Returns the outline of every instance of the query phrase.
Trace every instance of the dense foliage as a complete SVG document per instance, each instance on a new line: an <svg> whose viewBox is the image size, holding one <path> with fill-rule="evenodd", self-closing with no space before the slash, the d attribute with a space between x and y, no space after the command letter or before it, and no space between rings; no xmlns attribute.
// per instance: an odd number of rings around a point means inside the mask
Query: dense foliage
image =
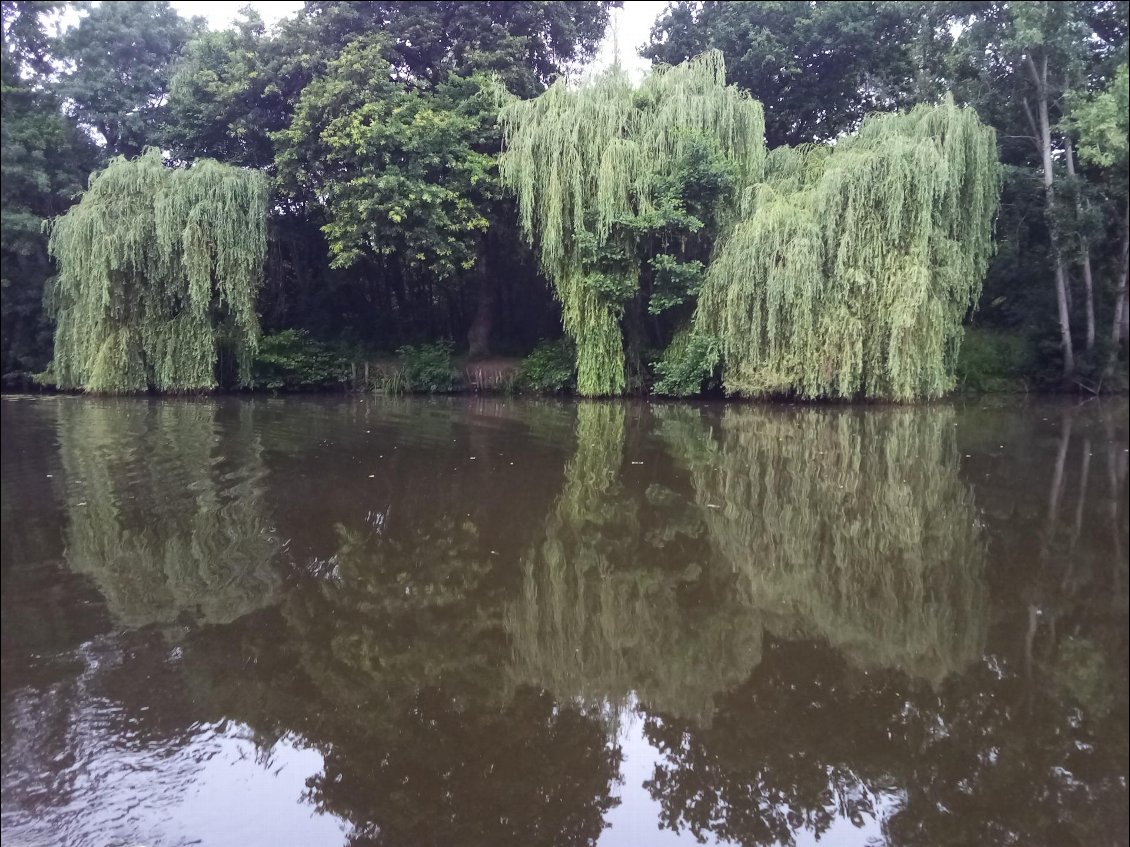
<svg viewBox="0 0 1130 847"><path fill-rule="evenodd" d="M2 118L0 125L0 271L2 278L2 322L0 340L3 374L42 372L50 357L53 329L41 306L47 281L53 274L42 229L43 220L65 211L95 162L95 146L61 111L60 96L42 81L49 68L49 43L43 22L54 10L50 3L20 3L4 1L3 6L3 51L0 63Z"/></svg>
<svg viewBox="0 0 1130 847"><path fill-rule="evenodd" d="M991 250L991 226L997 210L999 183L994 134L969 110L948 104L918 107L907 114L874 116L833 148L779 148L771 154L766 180L754 190L748 212L721 244L708 272L693 331L711 342L720 360L726 391L749 396L794 392L803 397L869 397L901 400L936 397L952 389L964 315L975 305Z"/></svg>
<svg viewBox="0 0 1130 847"><path fill-rule="evenodd" d="M252 364L251 387L256 390L281 391L330 389L344 385L346 381L347 366L343 356L314 339L302 330L289 329L261 336Z"/></svg>
<svg viewBox="0 0 1130 847"><path fill-rule="evenodd" d="M645 53L660 62L679 62L713 46L727 55L730 79L766 103L769 145L829 142L858 127L867 111L935 101L942 91L952 91L958 103L973 107L983 122L995 129L1004 173L1002 204L995 237L996 249L972 323L986 328L1023 334L1040 353L1027 376L1034 382L1096 390L1125 383L1125 249L1128 239L1125 170L1092 158L1096 139L1116 139L1127 112L1102 94L1119 90L1114 76L1127 55L1127 2L921 2L736 3L676 2L659 18Z"/></svg>
<svg viewBox="0 0 1130 847"><path fill-rule="evenodd" d="M132 161L119 157L93 178L81 201L54 222L48 247L60 270L51 294L56 320L53 379L61 387L106 392L202 390L215 387L221 356L228 356L241 384L247 384L260 331L255 306L266 245L266 182L260 174L201 159L188 169L166 168L155 149Z"/></svg>
<svg viewBox="0 0 1130 847"><path fill-rule="evenodd" d="M502 159L502 178L517 194L523 233L536 243L542 266L562 303L563 327L578 345L578 392L589 396L622 394L627 383L620 321L628 304L640 294L641 262L651 261L666 301L651 299L657 307L681 301L668 293L687 278L680 270L687 244L707 223L687 203L687 192L704 187L686 172L702 159L712 159L713 195L704 210L714 215L717 205L734 205L743 190L759 178L764 160L763 115L760 104L725 84L723 56L710 51L698 58L649 76L637 91L622 70L615 66L590 85L572 86L561 81L536 100L512 102L503 111L507 147Z"/></svg>
<svg viewBox="0 0 1130 847"><path fill-rule="evenodd" d="M445 337L470 358L525 356L544 338L574 342L580 393L727 391L902 397L943 392L952 383L959 336L953 321L1024 339L1027 384L1100 390L1125 384L1128 255L1127 112L1127 3L1110 0L1059 2L673 2L659 17L643 54L657 65L637 86L619 67L581 77L606 32L614 2L311 2L269 28L250 8L228 30L210 31L161 0L89 4L3 0L2 363L5 383L25 381L51 363L57 303L42 307L55 273L42 223L67 211L91 172L158 146L169 164L186 165L205 158L263 174L267 184L264 279L251 311L267 333L294 331L363 362ZM902 332L909 357L867 353L881 377L845 365L842 379L798 379L783 328L767 370L737 365L724 337L701 331L722 265L738 254L725 236L747 200L775 180L759 163L804 159L816 185L832 181L844 137L874 123L866 115L942 103L946 91L996 133L1003 193L990 251L982 238L947 256L973 272L991 255L980 297L973 276L958 281L958 263L941 262L927 287L947 317L907 332L874 320L868 297L885 291L891 316L914 313L913 284L868 286L827 273L835 298L878 335ZM209 386L199 361L181 368L195 374L180 389ZM816 207L789 191L795 222ZM726 302L722 323L747 320ZM266 381L305 385L305 377L276 375Z"/></svg>

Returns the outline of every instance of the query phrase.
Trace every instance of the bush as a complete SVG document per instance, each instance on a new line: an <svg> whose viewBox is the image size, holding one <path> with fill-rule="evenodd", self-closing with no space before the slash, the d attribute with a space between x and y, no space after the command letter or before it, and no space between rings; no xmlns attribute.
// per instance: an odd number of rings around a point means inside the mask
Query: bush
<svg viewBox="0 0 1130 847"><path fill-rule="evenodd" d="M719 360L717 344L710 339L696 334L691 330L685 330L678 333L660 359L653 364L657 380L653 388L655 394L679 397L688 397L717 387L717 381L714 377Z"/></svg>
<svg viewBox="0 0 1130 847"><path fill-rule="evenodd" d="M450 341L441 341L433 343L414 346L408 345L399 348L397 352L401 359L400 370L404 390L415 393L441 393L453 391L459 384L459 374L452 357L453 346Z"/></svg>
<svg viewBox="0 0 1130 847"><path fill-rule="evenodd" d="M344 359L325 345L310 338L304 330L287 329L261 337L258 351L252 363L252 388L256 390L284 391L325 389L339 387L346 381L348 367Z"/></svg>
<svg viewBox="0 0 1130 847"><path fill-rule="evenodd" d="M1032 339L1022 332L970 328L966 330L956 369L957 386L960 390L974 392L996 392L1027 391L1035 376L1036 353Z"/></svg>
<svg viewBox="0 0 1130 847"><path fill-rule="evenodd" d="M523 387L536 393L555 394L570 390L575 386L576 364L575 348L571 339L562 338L552 342L543 341L523 360L520 370L520 382Z"/></svg>

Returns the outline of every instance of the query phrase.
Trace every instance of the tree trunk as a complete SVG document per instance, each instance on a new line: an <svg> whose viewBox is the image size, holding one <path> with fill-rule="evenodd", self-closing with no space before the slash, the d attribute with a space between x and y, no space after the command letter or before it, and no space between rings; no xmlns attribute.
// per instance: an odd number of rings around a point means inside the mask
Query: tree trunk
<svg viewBox="0 0 1130 847"><path fill-rule="evenodd" d="M1122 247L1121 254L1121 265L1116 297L1111 338L1115 357L1119 347L1127 345L1128 335L1128 300L1127 296L1128 278L1130 274L1130 201L1128 201L1124 214Z"/></svg>
<svg viewBox="0 0 1130 847"><path fill-rule="evenodd" d="M1054 219L1054 173L1052 157L1051 132L1049 114L1047 80L1047 60L1045 55L1038 70L1033 59L1029 55L1026 62L1036 87L1038 100L1038 144L1041 154L1046 202L1046 211L1051 239L1052 250L1055 258L1055 285L1063 364L1063 374L1065 382L1074 375L1075 364L1067 296L1067 276L1058 241L1058 234Z"/></svg>
<svg viewBox="0 0 1130 847"><path fill-rule="evenodd" d="M1084 239L1081 245L1081 259L1084 288L1084 302L1086 326L1086 351L1093 351L1095 340L1095 321L1093 276L1089 250L1089 243ZM1064 136L1067 172L1071 177L1075 178L1074 155L1071 138ZM1077 193L1076 198L1076 213L1080 213L1082 206Z"/></svg>
<svg viewBox="0 0 1130 847"><path fill-rule="evenodd" d="M468 357L472 359L486 358L490 353L490 341L494 320L494 312L495 292L484 254L485 249L480 254L476 264L475 274L476 280L476 311L467 335L469 347Z"/></svg>

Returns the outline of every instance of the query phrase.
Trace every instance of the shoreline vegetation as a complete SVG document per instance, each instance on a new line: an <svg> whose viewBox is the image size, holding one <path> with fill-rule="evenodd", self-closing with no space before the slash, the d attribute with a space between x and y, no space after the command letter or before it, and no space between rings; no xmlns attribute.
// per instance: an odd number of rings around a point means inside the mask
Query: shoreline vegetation
<svg viewBox="0 0 1130 847"><path fill-rule="evenodd" d="M650 68L597 60L618 3L309 3L269 27L250 7L225 31L182 16L166 1L91 4L5 2L3 12L3 315L0 386L111 395L321 391L746 398L763 400L923 402L957 393L1056 392L1092 395L1127 391L1130 163L1126 2L735 4L673 1L638 51Z"/></svg>
<svg viewBox="0 0 1130 847"><path fill-rule="evenodd" d="M450 342L401 348L396 355L364 355L335 349L297 332L265 336L252 366L252 382L248 387L230 386L207 390L136 393L158 396L330 394L421 395L476 395L576 397L576 370L571 345L561 340L539 344L528 357L500 356L478 359L454 353ZM968 328L958 361L956 388L939 399L984 395L1127 395L1128 383L1125 367L1098 385L1079 380L1067 385L1041 365L1034 339L1020 333ZM1 393L86 393L79 390L60 389L50 381L50 374L12 373L4 375ZM645 385L618 398L625 400L651 398L671 402L750 399L726 395L719 387L688 398L657 394ZM751 399L756 402L806 402L794 396L782 394ZM814 399L811 403L886 402L852 398L845 400Z"/></svg>

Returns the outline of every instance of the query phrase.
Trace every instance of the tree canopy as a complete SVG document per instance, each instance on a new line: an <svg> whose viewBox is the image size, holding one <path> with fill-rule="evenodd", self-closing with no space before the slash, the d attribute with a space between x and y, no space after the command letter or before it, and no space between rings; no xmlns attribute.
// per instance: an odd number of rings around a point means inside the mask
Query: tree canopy
<svg viewBox="0 0 1130 847"><path fill-rule="evenodd" d="M90 6L78 25L62 36L61 48L67 64L59 88L67 109L80 123L101 136L109 153L136 156L148 145L157 143L167 118L166 96L174 63L190 39L202 28L201 20L184 20L167 2L108 2Z"/></svg>
<svg viewBox="0 0 1130 847"><path fill-rule="evenodd" d="M557 85L536 99L504 107L507 148L502 160L502 177L517 193L523 230L533 242L563 304L563 325L578 345L578 392L589 395L620 394L625 386L620 318L639 289L642 262L670 272L674 259L661 251L662 238L703 229L682 198L663 194L665 182L698 142L717 150L728 169L728 190L713 197L719 242L710 256L691 338L679 338L663 364L658 391L694 394L718 364L729 394L795 394L806 398L867 396L903 400L937 396L952 389L964 315L975 304L989 257L999 186L995 139L971 111L953 105L921 106L908 114L874 116L834 147L776 148L765 161L762 106L726 82L723 56L714 51L647 77L637 92L616 68L588 86ZM677 360L695 357L690 371Z"/></svg>
<svg viewBox="0 0 1130 847"><path fill-rule="evenodd" d="M999 175L994 133L980 123L974 112L948 102L940 106L920 106L908 114L880 115L866 119L857 134L841 139L834 148L779 148L770 155L767 179L754 190L749 212L725 239L708 271L693 330L716 349L727 392L751 396L790 392L806 398L862 396L900 400L937 397L953 388L964 315L975 306L992 248L991 234L998 203Z"/></svg>
<svg viewBox="0 0 1130 847"><path fill-rule="evenodd" d="M260 174L267 184L266 250L255 312L264 331L335 356L337 374L410 345L441 341L471 359L525 356L542 341L577 358L559 363L584 394L711 392L890 397L933 396L953 385L1007 384L1098 391L1125 385L1128 214L1125 148L1128 3L1109 0L1059 2L673 2L658 18L642 54L654 67L641 81L621 68L591 69L617 2L312 2L269 25L250 7L227 29L208 30L166 2L34 3L3 2L3 375L7 385L29 385L52 359L55 308L43 304L55 271L42 224L77 202L88 175L121 154L131 159L156 146L169 166L209 159ZM744 359L723 335L749 319L751 286L719 285L722 263L754 273L738 260L738 239L775 209L796 208L792 223L831 207L833 174L851 172L847 148L861 158L868 115L945 108L946 94L995 133L1002 203L988 254L979 238L964 252L967 272L985 266L983 286L943 286L956 264L938 261L926 289L949 330L933 319L899 331L886 319L919 312L912 284L859 286L826 266L800 290L812 307L832 309L831 292L882 342L868 343L867 368L838 361L817 379L816 338L801 318L796 340L781 321L800 301L765 300L780 338L749 337ZM728 120L756 110L765 128L742 140L718 129ZM776 173L803 167L811 192L787 187ZM821 263L842 247L821 219ZM875 240L885 256L918 254L892 237ZM739 142L771 166L767 173L747 169ZM757 288L778 299L785 277L774 271ZM878 321L870 293L881 290L895 301ZM961 350L955 321L978 330ZM801 378L800 343L815 370ZM572 203L556 222L546 209ZM678 105L694 90L695 108Z"/></svg>
<svg viewBox="0 0 1130 847"><path fill-rule="evenodd" d="M44 220L65 211L95 162L95 146L61 110L60 98L48 85L46 75L50 72L49 39L46 20L55 9L49 3L3 2L4 32L0 90L0 166L3 178L0 182L0 273L2 277L2 360L4 370L42 371L48 362L53 328L43 312L42 302L47 279L54 274L42 228Z"/></svg>
<svg viewBox="0 0 1130 847"><path fill-rule="evenodd" d="M104 392L201 390L214 387L220 355L230 355L241 382L247 383L260 329L254 305L266 247L266 183L261 175L204 159L185 169L165 168L156 149L136 159L117 158L93 177L80 202L54 222L48 247L60 270L51 294L57 323L53 369L58 386Z"/></svg>
<svg viewBox="0 0 1130 847"><path fill-rule="evenodd" d="M763 113L759 103L725 84L722 54L711 52L673 68L650 75L637 90L616 66L588 85L560 83L533 101L514 101L502 110L507 143L501 166L503 181L517 192L522 230L535 243L544 269L562 303L564 328L577 342L579 392L588 395L622 394L626 384L623 345L619 323L626 303L639 293L640 263L658 255L641 256L640 249L651 240L699 231L704 223L689 212L683 198L669 190L670 178L703 146L720 157L728 173L728 190L714 201L733 205L744 188L759 178L764 158Z"/></svg>

